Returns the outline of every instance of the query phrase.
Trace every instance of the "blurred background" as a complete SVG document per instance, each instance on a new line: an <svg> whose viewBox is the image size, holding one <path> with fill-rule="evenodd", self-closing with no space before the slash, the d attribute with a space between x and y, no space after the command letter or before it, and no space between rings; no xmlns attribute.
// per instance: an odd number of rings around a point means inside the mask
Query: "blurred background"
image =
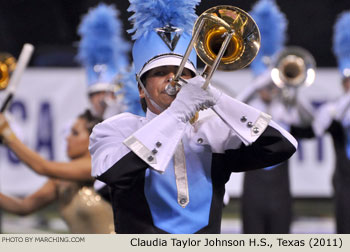
<svg viewBox="0 0 350 252"><path fill-rule="evenodd" d="M78 66L74 58L76 54L78 37L77 32L77 26L81 20L81 16L87 12L89 8L96 6L100 2L115 3L120 12L120 17L123 22L125 30L130 29L131 25L127 20L131 13L126 11L130 3L126 0L105 1L91 0L53 0L49 1L41 0L19 0L7 1L1 0L0 19L0 51L6 51L18 56L24 43L32 43L36 48L30 66ZM350 8L350 2L345 0L310 0L306 1L300 0L277 0L276 2L289 21L287 45L296 45L304 47L312 53L320 67L335 67L336 61L331 51L332 35L332 27L339 13ZM249 12L256 1L252 0L203 0L197 8L197 15L211 7L221 4L235 5ZM130 35L125 32L125 37L130 39Z"/></svg>
<svg viewBox="0 0 350 252"><path fill-rule="evenodd" d="M125 31L132 27L128 20L130 13L126 12L130 2L126 0L105 1L89 0L17 0L7 1L1 0L0 17L0 52L6 52L18 57L25 42L35 45L35 50L17 91L10 110L14 116L15 126L26 144L48 158L54 160L66 160L64 138L71 122L87 105L85 78L84 71L76 60L77 46L80 39L76 32L82 16L92 7L94 7L100 2L117 5ZM341 92L340 77L336 68L336 59L332 52L332 43L333 25L338 14L345 10L350 10L350 0L276 0L277 4L288 19L288 32L287 45L301 46L311 52L317 63L316 82L310 87L301 89L302 96L314 104L319 104L336 98ZM334 168L334 155L330 137L326 136L321 139L302 141L300 150L291 158L291 184L294 201L294 215L292 233L335 233L335 228L333 212L331 176ZM0 147L0 191L14 196L24 196L34 191L44 183L46 179L31 172L23 165L4 147ZM62 233L67 232L67 228L59 217L55 206L51 206L25 218L3 213L1 220L1 232L6 233ZM222 233L241 233L241 224L239 211L242 182L241 174L234 174L227 187L231 200L225 208L222 229ZM249 68L233 72L216 72L212 82L221 87L233 96L237 95L252 79ZM249 12L256 1L252 0L203 0L197 8L197 15L213 6L225 4L236 6ZM126 31L123 35L130 41L130 36ZM228 82L233 84L227 87Z"/></svg>

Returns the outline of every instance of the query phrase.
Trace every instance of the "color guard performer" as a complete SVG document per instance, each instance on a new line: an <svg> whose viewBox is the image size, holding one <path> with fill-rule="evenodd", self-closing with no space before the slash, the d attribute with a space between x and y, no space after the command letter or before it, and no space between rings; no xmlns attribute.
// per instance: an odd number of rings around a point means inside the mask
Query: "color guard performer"
<svg viewBox="0 0 350 252"><path fill-rule="evenodd" d="M72 127L70 134L67 138L67 154L71 161L69 162L58 162L50 161L45 159L22 143L13 132L3 114L0 113L0 138L8 148L12 150L22 162L39 174L47 176L50 178L45 184L34 193L24 198L18 198L10 197L0 193L0 208L12 213L20 215L27 215L36 211L54 202L58 201L59 212L66 223L71 233L113 233L114 229L111 205L98 195L92 187L94 181L91 175L91 158L88 150L89 138L92 129L100 120L92 115L88 110L79 116Z"/></svg>

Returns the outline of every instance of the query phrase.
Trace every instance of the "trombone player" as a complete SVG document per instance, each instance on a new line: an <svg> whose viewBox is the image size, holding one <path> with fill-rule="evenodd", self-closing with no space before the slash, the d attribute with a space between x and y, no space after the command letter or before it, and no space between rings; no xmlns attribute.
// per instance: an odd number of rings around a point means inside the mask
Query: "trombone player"
<svg viewBox="0 0 350 252"><path fill-rule="evenodd" d="M238 95L237 99L271 115L273 119L289 131L302 125L311 125L311 109L302 103L296 95L298 87L304 84L306 70L304 66L309 65L304 49L294 47L284 48L287 26L287 19L273 0L261 0L256 3L251 12L252 17L256 20L261 32L261 47L259 53L250 66L255 76L254 82ZM288 160L280 164L253 171L249 171L244 174L241 202L241 210L243 233L267 233L282 234L289 233L292 220L292 198L290 188Z"/></svg>
<svg viewBox="0 0 350 252"><path fill-rule="evenodd" d="M271 233L275 234L284 233L290 233L290 229L293 217L292 208L292 197L290 189L289 172L289 165L287 160L275 166L271 166L258 170L246 172L244 175L242 195L241 212L243 227L243 233ZM271 69L269 68L259 75L256 79L255 85L237 96L237 99L271 115L276 121L293 135L297 139L313 137L312 131L308 129L313 121L312 108L310 104L300 99L298 95L298 87L279 87L274 83ZM295 64L291 61L290 64ZM292 54L294 52L287 52Z"/></svg>
<svg viewBox="0 0 350 252"><path fill-rule="evenodd" d="M225 191L225 184L229 179L231 172L238 172L270 166L286 160L295 152L297 145L295 139L272 120L270 116L240 102L228 96L209 84L207 89L201 88L207 80L197 75L196 62L196 55L193 50L180 73L182 86L175 94L169 94L165 86L172 85L191 37L190 33L195 16L195 7L198 1L178 0L175 7L171 0L131 0L129 10L135 13L132 17L134 37L133 58L138 81L140 97L146 111L146 117L141 117L128 113L123 113L108 119L95 127L90 137L90 150L92 157L92 175L111 186L116 228L116 233L220 233L223 196ZM191 120L199 110L213 108L218 115L200 120ZM247 18L246 13L238 9L225 6L223 10L216 13L229 13L231 17Z"/></svg>
<svg viewBox="0 0 350 252"><path fill-rule="evenodd" d="M339 15L334 25L333 32L333 52L337 59L339 72L341 77L341 83L344 94L335 101L330 101L320 107L315 114L315 119L312 126L313 131L316 136L321 136L326 133L330 134L332 138L335 152L335 169L333 175L334 200L335 208L336 232L340 234L350 234L350 205L349 201L350 183L350 132L350 61L350 33L348 28L350 24L350 11L348 10Z"/></svg>

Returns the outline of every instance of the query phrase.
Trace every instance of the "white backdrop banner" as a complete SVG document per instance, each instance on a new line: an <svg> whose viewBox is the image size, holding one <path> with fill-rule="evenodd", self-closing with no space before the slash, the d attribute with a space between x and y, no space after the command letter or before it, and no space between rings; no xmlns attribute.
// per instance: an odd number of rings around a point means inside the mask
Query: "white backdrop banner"
<svg viewBox="0 0 350 252"><path fill-rule="evenodd" d="M51 160L63 161L67 160L65 149L65 137L70 130L70 126L78 115L84 111L88 104L86 92L84 72L80 69L67 69L35 68L26 70L19 84L13 100L7 112L7 116L13 129L26 145L39 153L44 157ZM39 176L17 160L15 156L1 145L0 150L0 190L6 194L17 195L25 195L34 192L46 181L46 177ZM0 105L4 101L5 91L0 91Z"/></svg>
<svg viewBox="0 0 350 252"><path fill-rule="evenodd" d="M65 149L65 137L72 123L78 114L82 113L88 105L85 82L85 75L82 69L30 68L25 72L8 112L11 124L16 132L30 148L38 152L46 158L59 161L67 160ZM320 139L302 140L298 151L290 160L290 177L293 196L301 197L328 197L332 195L331 177L334 169L334 153L330 136L326 136ZM39 176L22 164L4 147L0 147L0 190L5 193L15 195L26 195L35 191L46 181L45 177ZM318 69L315 84L307 88L300 88L299 93L301 97L315 103L321 103L325 101L334 99L341 94L340 78L336 69ZM222 89L233 97L245 88L252 80L250 70L242 70L234 72L216 72L211 82ZM242 174L233 174L230 181L227 185L227 190L232 197L240 196L242 185ZM4 98L4 90L0 94L1 105Z"/></svg>

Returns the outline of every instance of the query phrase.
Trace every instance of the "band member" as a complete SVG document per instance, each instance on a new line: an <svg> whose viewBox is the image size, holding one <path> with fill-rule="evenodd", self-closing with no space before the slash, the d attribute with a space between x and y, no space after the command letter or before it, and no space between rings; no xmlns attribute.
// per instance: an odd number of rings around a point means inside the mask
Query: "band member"
<svg viewBox="0 0 350 252"><path fill-rule="evenodd" d="M238 172L261 168L277 164L287 159L295 152L297 145L295 139L272 120L270 116L232 98L210 85L205 91L202 87L204 80L201 76L197 76L196 55L194 50L185 65L181 78L187 81L176 95L169 95L166 86L172 81L191 38L190 34L196 17L194 8L199 1L177 1L175 6L173 1L155 0L131 0L129 10L135 12L132 17L134 35L133 58L139 84L140 95L147 110L145 118L128 113L123 113L108 119L94 128L90 138L90 151L92 155L92 175L111 186L116 232L121 233L220 233L223 199L226 183L229 179L231 172ZM192 123L190 121L198 110L213 107L218 114Z"/></svg>
<svg viewBox="0 0 350 252"><path fill-rule="evenodd" d="M81 37L78 49L78 59L85 68L86 71L88 95L91 103L91 109L94 115L104 119L122 112L131 110L130 105L132 96L129 92L137 91L134 85L127 85L129 80L130 73L134 74L128 60L128 53L130 49L129 43L123 38L122 29L122 24L118 18L119 13L114 5L107 5L102 3L91 9L83 18L78 29L78 33ZM138 113L139 111L133 111L131 112Z"/></svg>
<svg viewBox="0 0 350 252"><path fill-rule="evenodd" d="M261 46L258 55L251 64L250 67L255 76L254 82L245 89L237 98L242 101L271 115L274 120L288 130L294 127L299 127L311 124L311 108L305 104L302 104L299 98L286 96L287 92L293 92L295 96L297 87L287 89L289 83L284 83L285 87L279 89L273 81L271 75L273 64L277 64L278 55L283 55L287 48L283 49L286 40L287 22L286 18L274 1L270 0L260 0L253 8L251 14L259 27L261 34ZM290 188L288 160L277 165L258 170L245 172L244 176L241 211L244 233L289 233L292 220L292 198ZM294 64L294 62L287 62L286 58L282 58L285 64ZM301 76L294 76L295 80ZM303 85L302 81L299 85Z"/></svg>
<svg viewBox="0 0 350 252"><path fill-rule="evenodd" d="M340 98L335 101L329 102L321 107L315 115L315 120L313 124L313 129L316 136L320 136L326 132L331 134L335 151L336 159L335 169L333 178L336 224L336 229L337 233L350 233L350 203L348 197L350 190L350 117L350 39L350 32L348 28L350 24L350 10L339 15L334 27L333 44L333 51L338 61L338 66L341 76L341 81L344 93Z"/></svg>
<svg viewBox="0 0 350 252"><path fill-rule="evenodd" d="M122 28L122 24L118 18L119 14L118 10L112 5L107 5L102 3L91 9L83 18L77 30L82 39L79 44L78 59L85 68L87 80L87 88L91 109L94 115L104 119L126 111L132 112L138 114L143 114L139 101L138 91L134 75L129 66L128 53L130 49L130 44L123 39ZM109 189L103 182L95 181L95 188L106 200L110 201Z"/></svg>
<svg viewBox="0 0 350 252"><path fill-rule="evenodd" d="M18 158L36 172L50 178L45 184L34 193L24 198L13 198L0 193L0 208L12 213L20 215L26 215L34 212L56 201L58 202L59 210L62 217L65 221L71 233L112 233L114 229L112 211L110 204L101 198L94 190L92 186L94 181L90 174L91 170L91 158L88 150L89 138L92 129L100 120L92 115L88 110L79 116L72 127L70 134L67 138L67 153L71 161L66 163L62 162L55 162L46 160L38 154L30 149L21 142L13 132L4 116L0 113L0 139L16 154Z"/></svg>
<svg viewBox="0 0 350 252"><path fill-rule="evenodd" d="M241 212L243 233L289 233L292 216L292 202L290 190L288 168L288 162L286 161L281 164L254 171L249 171L244 174L242 197L241 198ZM253 83L236 98L271 115L275 120L281 116L280 112L287 112L278 98L279 90L276 85L272 82L271 75L271 70L267 61L272 59L274 55L280 51L284 45L287 27L287 22L286 18L274 1L268 0L261 0L256 3L251 11L251 15L257 23L261 33L261 46L258 54L250 66L256 77Z"/></svg>

